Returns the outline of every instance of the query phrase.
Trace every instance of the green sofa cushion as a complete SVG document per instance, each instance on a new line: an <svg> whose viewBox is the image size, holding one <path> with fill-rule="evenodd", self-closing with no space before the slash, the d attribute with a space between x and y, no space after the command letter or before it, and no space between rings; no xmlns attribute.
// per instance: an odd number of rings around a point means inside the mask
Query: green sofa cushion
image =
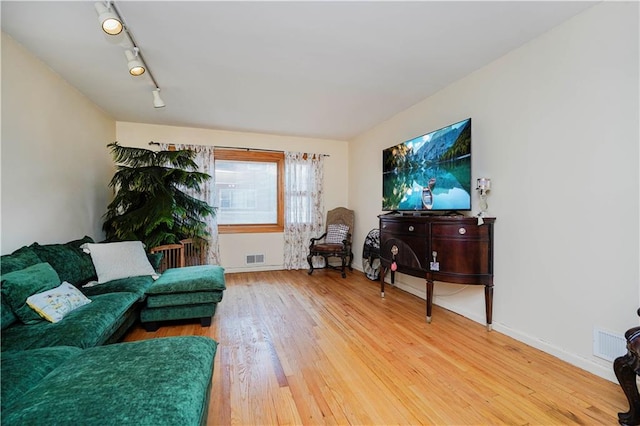
<svg viewBox="0 0 640 426"><path fill-rule="evenodd" d="M40 263L21 270L8 273L1 276L1 288L2 296L13 312L24 324L33 324L42 321L42 318L32 309L26 304L26 299L31 295L55 288L61 284L60 280L56 272L49 263Z"/></svg>
<svg viewBox="0 0 640 426"><path fill-rule="evenodd" d="M41 380L57 367L83 351L79 348L60 346L61 347L37 349L26 351L11 351L3 353L0 359L1 371L1 410L4 414L8 408L28 391L39 384Z"/></svg>
<svg viewBox="0 0 640 426"><path fill-rule="evenodd" d="M223 295L222 291L201 291L197 292L179 293L168 294L148 295L146 302L146 306L152 308L170 306L177 306L193 304L218 303L222 300Z"/></svg>
<svg viewBox="0 0 640 426"><path fill-rule="evenodd" d="M25 246L8 255L4 255L0 257L0 269L2 274L8 273L26 268L43 262L32 248Z"/></svg>
<svg viewBox="0 0 640 426"><path fill-rule="evenodd" d="M50 263L53 268L57 271L61 281L66 281L76 286L80 286L89 281L96 278L96 274L91 257L89 254L83 252L80 246L86 243L93 243L93 238L86 236L84 238L72 241L62 244L55 244L41 245L35 242L30 246L42 261Z"/></svg>
<svg viewBox="0 0 640 426"><path fill-rule="evenodd" d="M210 303L208 304L200 304L176 306L169 306L157 308L152 308L144 307L140 314L140 319L142 323L147 323L159 321L204 318L209 318L214 315L217 307L217 303Z"/></svg>
<svg viewBox="0 0 640 426"><path fill-rule="evenodd" d="M49 424L115 425L128 424L165 425L197 425L205 422L217 343L210 338L197 336L182 336L116 344L89 349L70 359L53 371L2 414L2 425Z"/></svg>
<svg viewBox="0 0 640 426"><path fill-rule="evenodd" d="M206 291L217 290L221 291L226 289L224 274L224 269L216 265L201 265L179 268L175 268L167 269L155 283L147 290L147 294L183 293L195 291Z"/></svg>
<svg viewBox="0 0 640 426"><path fill-rule="evenodd" d="M21 350L57 346L74 346L82 348L88 348L104 344L119 327L126 321L129 310L139 299L137 295L132 293L121 292L93 296L90 303L71 312L61 321L57 323L51 323L43 321L30 325L17 323L3 331L1 335L2 351L13 350Z"/></svg>
<svg viewBox="0 0 640 426"><path fill-rule="evenodd" d="M82 287L81 290L86 296L90 298L95 295L117 292L128 292L137 294L140 300L144 300L145 293L155 280L150 276L139 276L137 277L132 277L114 280L102 284L98 284L90 287Z"/></svg>

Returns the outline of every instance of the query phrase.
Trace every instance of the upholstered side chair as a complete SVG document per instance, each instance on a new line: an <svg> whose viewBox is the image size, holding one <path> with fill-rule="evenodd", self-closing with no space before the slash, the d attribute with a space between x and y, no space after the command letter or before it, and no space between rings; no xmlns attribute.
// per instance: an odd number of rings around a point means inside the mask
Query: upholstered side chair
<svg viewBox="0 0 640 426"><path fill-rule="evenodd" d="M324 268L336 269L341 271L342 278L346 278L345 268L347 267L352 271L352 262L353 258L351 237L352 237L354 222L354 211L343 207L339 207L327 212L326 228L324 234L316 238L312 238L309 247L309 254L307 258L309 265L309 269L308 274L311 275L315 268L313 264L313 256L320 256L324 258ZM331 265L328 260L333 257L341 259L341 265Z"/></svg>

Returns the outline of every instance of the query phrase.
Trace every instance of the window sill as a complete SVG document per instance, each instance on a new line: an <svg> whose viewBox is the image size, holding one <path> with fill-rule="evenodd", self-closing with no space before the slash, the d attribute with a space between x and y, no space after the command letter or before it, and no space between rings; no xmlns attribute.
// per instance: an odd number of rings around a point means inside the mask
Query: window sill
<svg viewBox="0 0 640 426"><path fill-rule="evenodd" d="M272 224L262 224L258 225L218 225L218 234L252 233L280 233L284 232L284 228L282 225Z"/></svg>

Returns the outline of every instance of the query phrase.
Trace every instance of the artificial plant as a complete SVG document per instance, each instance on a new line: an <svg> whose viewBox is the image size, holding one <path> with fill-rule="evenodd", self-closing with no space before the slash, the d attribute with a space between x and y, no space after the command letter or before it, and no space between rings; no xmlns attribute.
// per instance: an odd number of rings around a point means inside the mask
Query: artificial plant
<svg viewBox="0 0 640 426"><path fill-rule="evenodd" d="M108 207L103 226L107 239L111 241L140 240L149 248L160 245L176 243L185 238L203 239L207 235L205 218L209 215L215 215L214 207L185 193L185 189L199 190L201 185L207 182L212 176L198 171L198 167L194 161L196 152L191 150L157 151L142 148L124 147L115 142L108 145L117 165L117 170L109 185L115 190L115 197Z"/></svg>

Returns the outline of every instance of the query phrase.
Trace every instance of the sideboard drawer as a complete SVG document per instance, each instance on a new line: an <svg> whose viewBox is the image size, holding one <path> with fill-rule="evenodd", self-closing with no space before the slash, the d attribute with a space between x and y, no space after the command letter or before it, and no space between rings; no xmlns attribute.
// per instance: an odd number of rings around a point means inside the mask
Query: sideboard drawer
<svg viewBox="0 0 640 426"><path fill-rule="evenodd" d="M386 232L394 234L405 234L426 235L426 223L419 223L388 221L383 221L381 225L381 232Z"/></svg>
<svg viewBox="0 0 640 426"><path fill-rule="evenodd" d="M489 226L479 226L475 223L468 223L450 224L432 223L431 234L434 238L451 238L480 239L484 240L489 238Z"/></svg>

